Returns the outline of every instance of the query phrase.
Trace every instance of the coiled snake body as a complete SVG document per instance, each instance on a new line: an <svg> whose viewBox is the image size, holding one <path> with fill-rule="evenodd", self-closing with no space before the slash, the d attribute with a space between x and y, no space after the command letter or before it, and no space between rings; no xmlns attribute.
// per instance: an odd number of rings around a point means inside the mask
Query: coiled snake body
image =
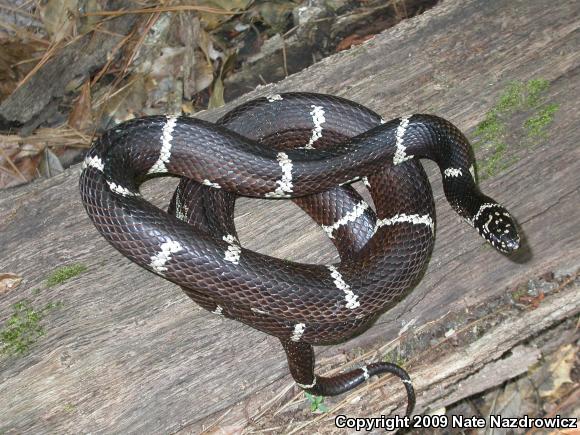
<svg viewBox="0 0 580 435"><path fill-rule="evenodd" d="M342 341L367 328L379 315L398 303L417 283L427 265L434 243L435 211L430 185L418 159L427 158L436 162L441 170L445 194L451 206L500 252L511 252L519 247L519 238L514 222L505 208L480 192L474 182L472 151L463 134L449 122L433 115L411 115L384 122L379 115L358 104L334 96L306 93L291 93L256 99L237 107L214 124L193 118L157 116L134 119L107 131L94 144L86 157L80 179L81 196L87 213L101 234L120 252L139 265L181 286L188 296L209 311L232 318L279 338L286 352L291 374L300 387L316 395L335 395L350 390L373 375L390 371L405 381L408 398L407 414L414 408L414 392L407 372L394 364L378 362L332 377L315 376L313 345ZM331 265L302 264L271 257L245 249L239 244L233 220L234 201L240 195L264 198L290 198L322 227L338 250L342 262ZM139 193L139 185L146 179L161 175L183 176L166 213L147 202ZM361 179L369 190L376 208L375 212L349 184Z"/></svg>

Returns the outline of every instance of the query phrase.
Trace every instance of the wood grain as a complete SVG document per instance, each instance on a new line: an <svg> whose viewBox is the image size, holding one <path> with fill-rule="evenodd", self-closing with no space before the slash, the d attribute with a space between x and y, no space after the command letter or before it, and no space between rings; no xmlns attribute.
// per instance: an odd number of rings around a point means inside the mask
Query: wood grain
<svg viewBox="0 0 580 435"><path fill-rule="evenodd" d="M78 166L54 178L0 193L0 271L17 273L26 279L17 290L0 295L0 320L9 316L12 304L26 296L39 306L50 301L63 301L63 308L52 311L45 321L46 333L27 356L0 360L0 431L11 433L198 433L220 418L218 426L250 424L250 416L262 412L270 424L279 420L282 433L287 423L267 406L290 381L284 355L277 340L232 321L223 320L194 306L175 286L137 268L106 244L84 215L77 190ZM553 1L548 9L542 0L513 1L449 0L420 16L404 22L363 45L333 56L273 86L257 89L238 101L269 93L296 90L327 92L356 100L390 118L403 113L432 112L449 119L469 135L510 81L542 77L551 82L548 98L560 105L548 138L532 148L514 148L509 155L518 159L513 166L482 184L482 190L507 206L519 220L528 242L529 254L510 260L484 246L483 241L452 212L442 196L439 175L428 165L437 198L438 220L436 248L425 279L403 303L385 315L368 332L343 345L318 349L322 372L353 355L388 343L406 325L407 333L445 325L448 314L459 314L506 294L513 286L549 271L574 273L580 267L579 196L580 177L578 55L579 38L578 5L574 0ZM244 245L279 257L327 263L336 256L322 232L295 208L286 203L243 199L236 205L237 223ZM60 286L45 288L45 279L55 268L72 263L86 264L89 271ZM171 181L146 185L145 192L157 204L167 203ZM463 360L465 349L456 347L432 362L435 368ZM427 383L419 382L419 410L438 400ZM565 310L556 311L559 320L578 312L579 301L571 297ZM413 363L411 376L424 380L430 364ZM216 120L230 106L200 115L205 119ZM383 405L381 395L369 397L369 411ZM462 374L477 373L485 363L466 365ZM492 339L509 347L518 343L499 335ZM528 325L532 332L547 327L540 321ZM276 407L293 397L292 391L278 399ZM317 427L330 431L333 424L323 421ZM451 384L443 383L439 392L444 395ZM387 382L386 392L399 387Z"/></svg>

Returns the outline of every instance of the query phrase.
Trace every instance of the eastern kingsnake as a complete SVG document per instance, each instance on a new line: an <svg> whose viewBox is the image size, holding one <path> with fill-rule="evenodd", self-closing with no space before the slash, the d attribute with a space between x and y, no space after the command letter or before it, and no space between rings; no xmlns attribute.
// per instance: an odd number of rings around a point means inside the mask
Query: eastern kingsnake
<svg viewBox="0 0 580 435"><path fill-rule="evenodd" d="M102 235L118 250L135 263L181 286L188 296L209 311L232 318L279 338L286 352L291 374L300 387L316 395L335 395L350 390L374 375L390 372L404 380L408 398L407 414L411 412L416 398L407 372L395 364L378 362L331 377L315 376L313 345L344 341L368 327L379 315L396 305L418 282L427 265L434 243L435 211L430 185L418 158L435 160L441 170L445 194L451 206L500 252L511 252L520 246L516 225L505 208L478 191L473 176L473 159L470 145L461 132L447 120L431 115L411 115L388 121L361 105L338 97L308 93L290 93L255 99L232 110L215 123L179 116L153 116L130 120L104 133L93 145L85 159L80 179L81 196L88 215ZM341 263L330 265L301 264L260 254L240 247L233 219L234 201L240 195L263 198L290 198L321 225L339 252ZM142 181L160 175L182 176L167 213L151 205L138 193ZM361 179L370 191L376 211L348 184Z"/></svg>

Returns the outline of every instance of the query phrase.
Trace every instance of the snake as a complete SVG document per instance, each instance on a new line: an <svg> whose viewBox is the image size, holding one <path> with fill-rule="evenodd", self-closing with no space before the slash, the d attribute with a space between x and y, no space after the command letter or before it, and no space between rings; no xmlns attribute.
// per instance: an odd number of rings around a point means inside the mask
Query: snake
<svg viewBox="0 0 580 435"><path fill-rule="evenodd" d="M432 189L420 159L430 159L439 166L446 199L456 213L498 251L507 255L521 246L516 222L504 206L482 193L477 185L473 152L469 141L457 127L443 118L428 114L404 115L388 121L365 106L341 97L316 93L294 92L263 96L239 105L214 123L183 115L156 115L132 119L107 130L94 141L83 162L79 183L82 203L95 228L119 252L139 266L181 287L188 297L208 311L238 321L279 339L287 357L289 371L297 385L310 394L330 397L352 390L373 376L389 373L401 379L407 392L406 414L410 416L415 404L415 392L408 372L396 363L378 361L331 376L316 375L314 346L343 342L367 330L380 315L387 313L407 296L424 276L434 246L436 218ZM331 264L300 263L258 253L241 246L234 222L235 201L239 196L292 201L317 223L335 246L341 261ZM165 175L181 178L166 211L154 206L138 190L144 181ZM352 184L361 180L372 201L367 201Z"/></svg>

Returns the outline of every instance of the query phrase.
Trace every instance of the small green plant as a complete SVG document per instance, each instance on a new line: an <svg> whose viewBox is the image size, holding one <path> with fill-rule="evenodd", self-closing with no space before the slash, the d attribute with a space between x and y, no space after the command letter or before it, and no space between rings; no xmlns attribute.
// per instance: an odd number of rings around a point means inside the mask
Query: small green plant
<svg viewBox="0 0 580 435"><path fill-rule="evenodd" d="M33 307L30 301L25 299L14 304L12 315L5 321L0 330L0 352L7 355L17 355L26 353L29 349L44 333L44 329L40 323L47 312L57 307L62 306L60 302L46 304L42 309L38 310Z"/></svg>
<svg viewBox="0 0 580 435"><path fill-rule="evenodd" d="M519 112L529 115L523 123L523 127L525 138L521 143L529 145L535 140L547 137L547 129L552 122L558 109L558 104L544 104L544 94L549 87L549 82L544 79L533 79L526 82L517 81L509 83L499 98L498 102L489 110L484 119L476 128L474 132L475 139L473 145L475 150L482 148L489 150L489 154L478 166L478 175L481 180L492 176L505 169L515 162L515 159L507 159L506 154L509 147L507 140L507 122L509 117Z"/></svg>
<svg viewBox="0 0 580 435"><path fill-rule="evenodd" d="M65 266L58 269L53 272L47 279L47 286L50 287L61 284L70 279L86 271L87 267L81 264L74 264L76 265Z"/></svg>
<svg viewBox="0 0 580 435"><path fill-rule="evenodd" d="M309 393L306 392L304 393L307 399L310 404L310 408L311 412L316 413L323 413L328 412L328 407L323 403L324 401L324 397L320 396L313 395Z"/></svg>

